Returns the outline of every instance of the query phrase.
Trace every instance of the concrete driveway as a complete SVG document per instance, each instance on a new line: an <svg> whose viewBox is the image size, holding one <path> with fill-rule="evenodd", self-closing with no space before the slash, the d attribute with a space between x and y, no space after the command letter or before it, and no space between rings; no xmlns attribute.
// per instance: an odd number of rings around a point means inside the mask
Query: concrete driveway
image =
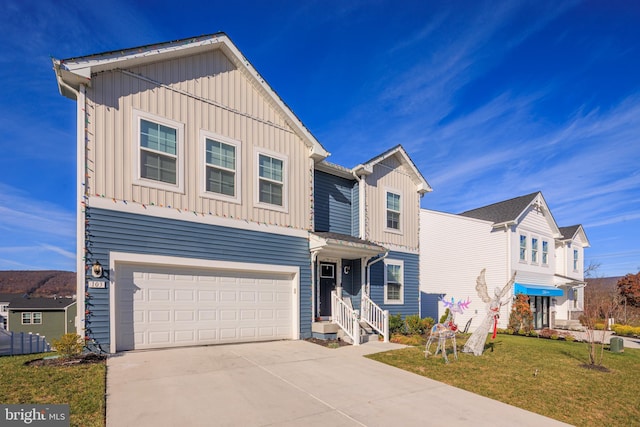
<svg viewBox="0 0 640 427"><path fill-rule="evenodd" d="M274 342L131 352L122 353L109 358L107 366L107 427L136 426L442 426L540 426L565 425L556 421L364 358L363 354L400 347L393 344L371 343L361 346L330 349L303 341L279 341Z"/></svg>

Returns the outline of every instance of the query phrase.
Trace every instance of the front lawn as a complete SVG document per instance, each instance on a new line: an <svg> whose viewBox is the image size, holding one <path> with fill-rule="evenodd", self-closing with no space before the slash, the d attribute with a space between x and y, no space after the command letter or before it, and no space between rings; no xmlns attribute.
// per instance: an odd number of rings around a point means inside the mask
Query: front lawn
<svg viewBox="0 0 640 427"><path fill-rule="evenodd" d="M488 340L492 345L479 357L459 352L457 362L449 352L450 364L445 364L441 356L424 358L424 346L408 348L370 355L372 359L409 371L497 400L577 426L623 426L636 425L640 419L640 406L637 399L640 394L640 349L625 349L623 354L606 352L603 363L604 369L594 369L585 365L588 361L587 344L499 334L494 341ZM458 339L458 349L462 348L465 339Z"/></svg>
<svg viewBox="0 0 640 427"><path fill-rule="evenodd" d="M25 362L51 355L47 354L0 357L0 384L2 388L0 395L0 403L7 404L70 404L70 425L75 426L105 426L105 382L106 366L104 362L66 366L43 366L25 365Z"/></svg>

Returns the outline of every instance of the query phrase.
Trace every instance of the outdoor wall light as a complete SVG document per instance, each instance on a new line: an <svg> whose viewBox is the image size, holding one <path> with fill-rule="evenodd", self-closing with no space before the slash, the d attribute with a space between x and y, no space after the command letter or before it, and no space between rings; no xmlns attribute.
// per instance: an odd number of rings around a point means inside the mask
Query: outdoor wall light
<svg viewBox="0 0 640 427"><path fill-rule="evenodd" d="M349 274L350 272L351 267L348 265L346 266L344 266L343 270L345 275Z"/></svg>
<svg viewBox="0 0 640 427"><path fill-rule="evenodd" d="M98 278L102 277L103 273L103 269L101 265L97 260L93 265L91 269L91 273L94 278Z"/></svg>

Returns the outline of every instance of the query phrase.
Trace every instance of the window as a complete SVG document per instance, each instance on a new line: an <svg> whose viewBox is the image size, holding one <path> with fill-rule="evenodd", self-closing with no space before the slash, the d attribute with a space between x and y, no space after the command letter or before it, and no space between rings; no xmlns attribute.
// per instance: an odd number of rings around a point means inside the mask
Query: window
<svg viewBox="0 0 640 427"><path fill-rule="evenodd" d="M285 160L261 153L258 153L258 202L260 203L274 206L285 207L284 192L284 184Z"/></svg>
<svg viewBox="0 0 640 427"><path fill-rule="evenodd" d="M538 239L536 238L532 238L531 241L531 262L537 264L538 262Z"/></svg>
<svg viewBox="0 0 640 427"><path fill-rule="evenodd" d="M22 320L22 324L42 324L42 313L40 312L22 312L21 314Z"/></svg>
<svg viewBox="0 0 640 427"><path fill-rule="evenodd" d="M135 143L136 175L135 180L137 184L182 192L183 148L183 125L179 123L134 110L134 128L136 144Z"/></svg>
<svg viewBox="0 0 640 427"><path fill-rule="evenodd" d="M320 273L320 277L323 278L335 278L335 265L333 264L321 264L320 267L321 272Z"/></svg>
<svg viewBox="0 0 640 427"><path fill-rule="evenodd" d="M573 270L575 271L579 270L578 269L579 253L577 249L574 249L573 252Z"/></svg>
<svg viewBox="0 0 640 427"><path fill-rule="evenodd" d="M520 261L526 261L527 249L527 239L525 235L520 235L520 255L519 257Z"/></svg>
<svg viewBox="0 0 640 427"><path fill-rule="evenodd" d="M240 142L207 132L201 131L201 138L202 144L201 148L204 152L204 173L203 196L240 203L240 182L241 176L240 165L241 147Z"/></svg>
<svg viewBox="0 0 640 427"><path fill-rule="evenodd" d="M543 241L542 244L542 264L544 265L548 265L548 243L547 241Z"/></svg>
<svg viewBox="0 0 640 427"><path fill-rule="evenodd" d="M387 229L400 230L400 195L392 192L386 192L386 225Z"/></svg>
<svg viewBox="0 0 640 427"><path fill-rule="evenodd" d="M384 304L403 304L403 262L394 260L385 260L385 285Z"/></svg>
<svg viewBox="0 0 640 427"><path fill-rule="evenodd" d="M177 144L177 130L173 128L149 121L141 119L140 124L140 131L141 165L140 173L141 177L171 184L177 184L177 158L176 154Z"/></svg>

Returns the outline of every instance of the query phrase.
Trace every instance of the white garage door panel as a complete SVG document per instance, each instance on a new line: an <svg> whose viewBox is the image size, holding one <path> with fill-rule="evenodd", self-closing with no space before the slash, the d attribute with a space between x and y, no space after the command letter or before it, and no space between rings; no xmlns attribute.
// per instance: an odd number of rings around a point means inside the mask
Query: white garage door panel
<svg viewBox="0 0 640 427"><path fill-rule="evenodd" d="M247 272L236 272L142 265L122 264L116 266L115 298L116 306L116 341L117 351L125 350L279 339L290 339L293 335L293 281L291 275Z"/></svg>

